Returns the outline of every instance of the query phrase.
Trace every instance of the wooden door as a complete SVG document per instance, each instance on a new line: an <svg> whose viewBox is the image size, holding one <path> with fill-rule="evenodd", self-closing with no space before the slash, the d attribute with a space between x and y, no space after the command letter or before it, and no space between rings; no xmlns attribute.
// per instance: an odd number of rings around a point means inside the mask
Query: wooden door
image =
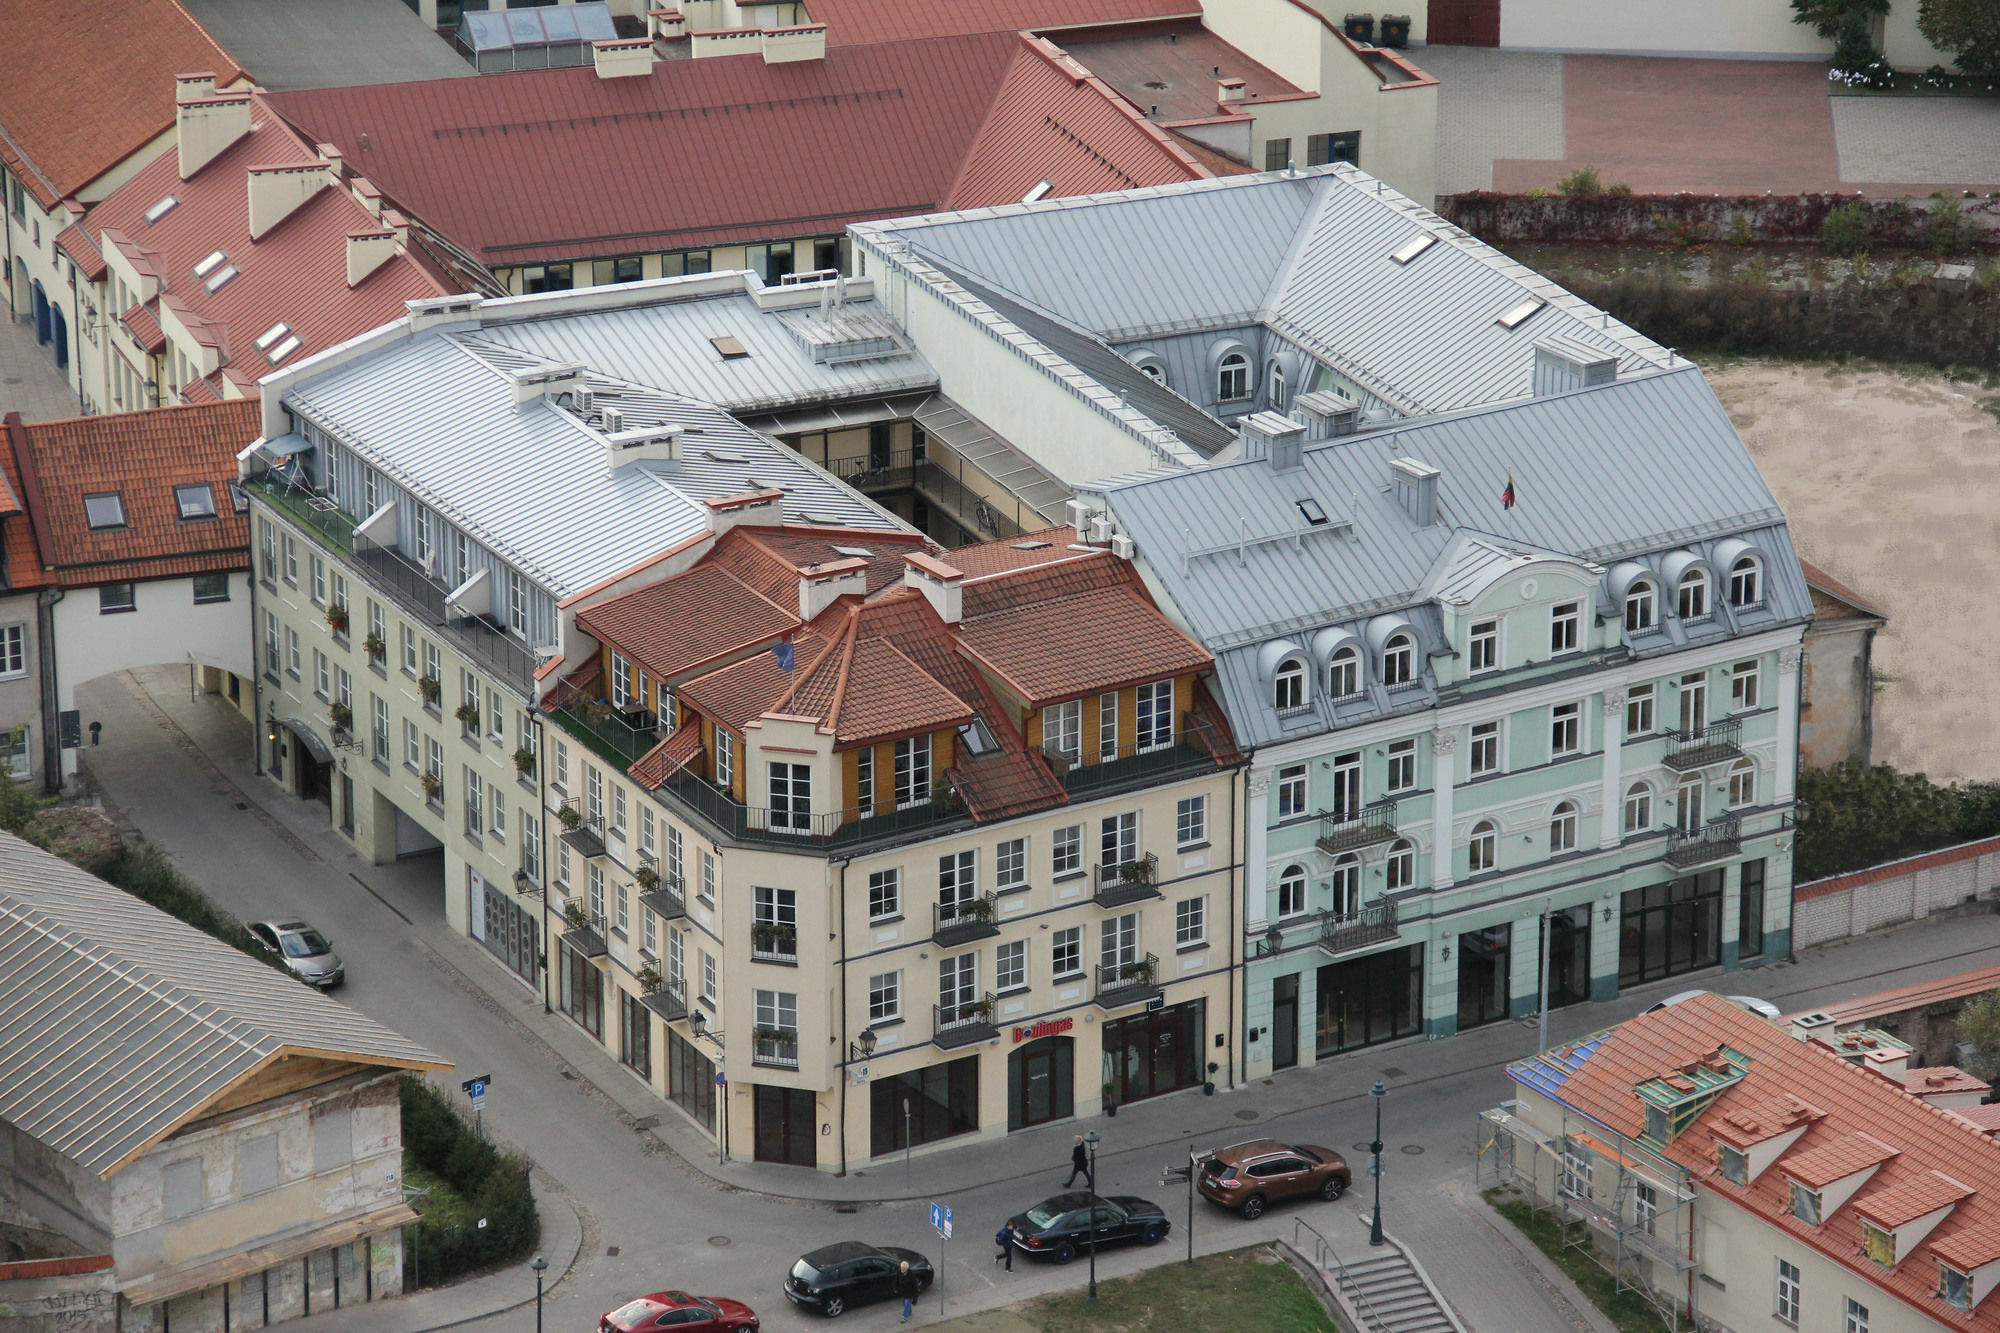
<svg viewBox="0 0 2000 1333"><path fill-rule="evenodd" d="M1426 38L1429 44L1496 47L1500 45L1500 0L1429 0Z"/></svg>

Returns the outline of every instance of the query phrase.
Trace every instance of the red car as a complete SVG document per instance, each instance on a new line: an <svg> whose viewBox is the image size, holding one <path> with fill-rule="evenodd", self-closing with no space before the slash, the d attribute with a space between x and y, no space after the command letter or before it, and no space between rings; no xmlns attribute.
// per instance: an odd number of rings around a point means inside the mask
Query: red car
<svg viewBox="0 0 2000 1333"><path fill-rule="evenodd" d="M760 1327L758 1316L746 1305L732 1299L699 1297L683 1291L663 1291L635 1299L619 1309L601 1316L598 1327L601 1333L635 1333L660 1329L686 1330L690 1333L752 1333Z"/></svg>

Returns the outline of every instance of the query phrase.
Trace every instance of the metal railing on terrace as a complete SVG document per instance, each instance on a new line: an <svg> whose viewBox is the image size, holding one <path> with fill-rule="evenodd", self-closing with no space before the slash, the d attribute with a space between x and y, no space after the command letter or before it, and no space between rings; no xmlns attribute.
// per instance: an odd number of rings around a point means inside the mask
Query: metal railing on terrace
<svg viewBox="0 0 2000 1333"><path fill-rule="evenodd" d="M329 500L310 491L275 481L268 476L247 483L258 496L282 511L295 522L317 536L327 545L343 554L352 555L354 550L352 532L359 522L347 515Z"/></svg>
<svg viewBox="0 0 2000 1333"><path fill-rule="evenodd" d="M793 1069L799 1068L798 1040L796 1030L758 1029L753 1038L752 1063L759 1066ZM783 1031L783 1036L773 1035Z"/></svg>
<svg viewBox="0 0 2000 1333"><path fill-rule="evenodd" d="M1734 856L1741 851L1741 817L1735 814L1725 814L1709 821L1698 829L1687 831L1676 828L1669 833L1665 859L1669 865L1684 868Z"/></svg>
<svg viewBox="0 0 2000 1333"><path fill-rule="evenodd" d="M933 905L933 939L941 946L955 946L999 934L999 927L996 920L997 902L995 893L987 892L953 903L938 903Z"/></svg>
<svg viewBox="0 0 2000 1333"><path fill-rule="evenodd" d="M1331 911L1322 911L1319 946L1330 953L1339 954L1394 938L1398 935L1397 905L1394 901L1380 900L1362 906L1354 912L1342 914Z"/></svg>
<svg viewBox="0 0 2000 1333"><path fill-rule="evenodd" d="M551 711L550 715L575 737L600 757L623 768L628 767L655 747L664 737L657 727L635 724L609 705L598 705L574 693L567 700Z"/></svg>
<svg viewBox="0 0 2000 1333"><path fill-rule="evenodd" d="M1329 854L1353 850L1393 840L1397 837L1396 813L1397 803L1392 799L1384 799L1353 811L1321 811L1318 816L1319 826L1316 846Z"/></svg>
<svg viewBox="0 0 2000 1333"><path fill-rule="evenodd" d="M1070 795L1105 793L1117 788L1150 784L1164 778L1196 774L1216 767L1216 759L1184 733L1167 741L1125 745L1114 749L1085 746L1080 763L1061 753L1044 749L1044 756Z"/></svg>
<svg viewBox="0 0 2000 1333"><path fill-rule="evenodd" d="M835 459L827 467L842 479L870 496L915 490L949 511L972 531L998 538L1018 536L1050 526L1043 516L1007 492L1008 488L956 455L930 448L920 457L910 450L898 450L863 458Z"/></svg>
<svg viewBox="0 0 2000 1333"><path fill-rule="evenodd" d="M992 1019L995 1007L995 996L987 991L980 999L933 1005L933 1024L934 1040L939 1047L950 1048L990 1039L999 1033Z"/></svg>
<svg viewBox="0 0 2000 1333"><path fill-rule="evenodd" d="M641 1001L649 1010L670 1022L686 1018L688 1010L684 983L668 979L660 982L656 989L641 996Z"/></svg>
<svg viewBox="0 0 2000 1333"><path fill-rule="evenodd" d="M685 896L685 886L680 876L672 874L663 874L651 888L645 888L638 898L642 906L664 921L671 921L683 918L687 915Z"/></svg>
<svg viewBox="0 0 2000 1333"><path fill-rule="evenodd" d="M1157 956L1149 952L1144 957L1118 964L1099 964L1096 968L1096 989L1094 1000L1099 1007L1108 1009L1122 1007L1149 1000L1162 993Z"/></svg>
<svg viewBox="0 0 2000 1333"><path fill-rule="evenodd" d="M1700 729L1668 733L1668 750L1662 762L1670 769L1685 771L1741 757L1741 719L1733 717L1713 722Z"/></svg>
<svg viewBox="0 0 2000 1333"><path fill-rule="evenodd" d="M744 842L818 850L938 832L970 822L963 803L940 792L936 799L879 815L873 812L879 807L864 807L807 815L744 805L714 784L684 772L668 779L661 788L727 837Z"/></svg>
<svg viewBox="0 0 2000 1333"><path fill-rule="evenodd" d="M1098 906L1108 908L1162 896L1157 886L1158 860L1157 854L1148 852L1134 860L1115 864L1099 864L1093 867L1093 900Z"/></svg>

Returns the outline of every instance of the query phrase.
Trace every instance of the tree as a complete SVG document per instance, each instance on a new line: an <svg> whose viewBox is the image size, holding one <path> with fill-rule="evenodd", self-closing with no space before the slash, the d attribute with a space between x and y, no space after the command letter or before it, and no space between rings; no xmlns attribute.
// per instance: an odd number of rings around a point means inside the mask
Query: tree
<svg viewBox="0 0 2000 1333"><path fill-rule="evenodd" d="M1959 1031L1962 1039L1971 1043L1975 1049L1969 1071L1991 1082L2000 1071L2000 990L1990 991L1967 1002L1959 1013Z"/></svg>
<svg viewBox="0 0 2000 1333"><path fill-rule="evenodd" d="M1792 0L1794 22L1812 27L1818 35L1834 44L1833 63L1836 68L1851 71L1860 70L1881 58L1872 40L1870 19L1889 13L1890 0Z"/></svg>
<svg viewBox="0 0 2000 1333"><path fill-rule="evenodd" d="M1950 55L1963 73L1976 79L2000 80L2000 0L1920 0L1918 11L1918 30L1933 46ZM1795 3L1824 3L1828 0L1795 0Z"/></svg>

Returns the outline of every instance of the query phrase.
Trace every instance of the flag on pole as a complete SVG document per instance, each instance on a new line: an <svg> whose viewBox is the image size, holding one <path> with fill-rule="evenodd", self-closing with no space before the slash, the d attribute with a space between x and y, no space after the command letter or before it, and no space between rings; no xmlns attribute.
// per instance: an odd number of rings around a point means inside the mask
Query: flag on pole
<svg viewBox="0 0 2000 1333"><path fill-rule="evenodd" d="M1516 494L1514 480L1510 473L1502 496L1503 508L1510 510L1516 505Z"/></svg>
<svg viewBox="0 0 2000 1333"><path fill-rule="evenodd" d="M794 668L794 645L789 642L780 642L772 647L771 651L780 670L790 674Z"/></svg>

